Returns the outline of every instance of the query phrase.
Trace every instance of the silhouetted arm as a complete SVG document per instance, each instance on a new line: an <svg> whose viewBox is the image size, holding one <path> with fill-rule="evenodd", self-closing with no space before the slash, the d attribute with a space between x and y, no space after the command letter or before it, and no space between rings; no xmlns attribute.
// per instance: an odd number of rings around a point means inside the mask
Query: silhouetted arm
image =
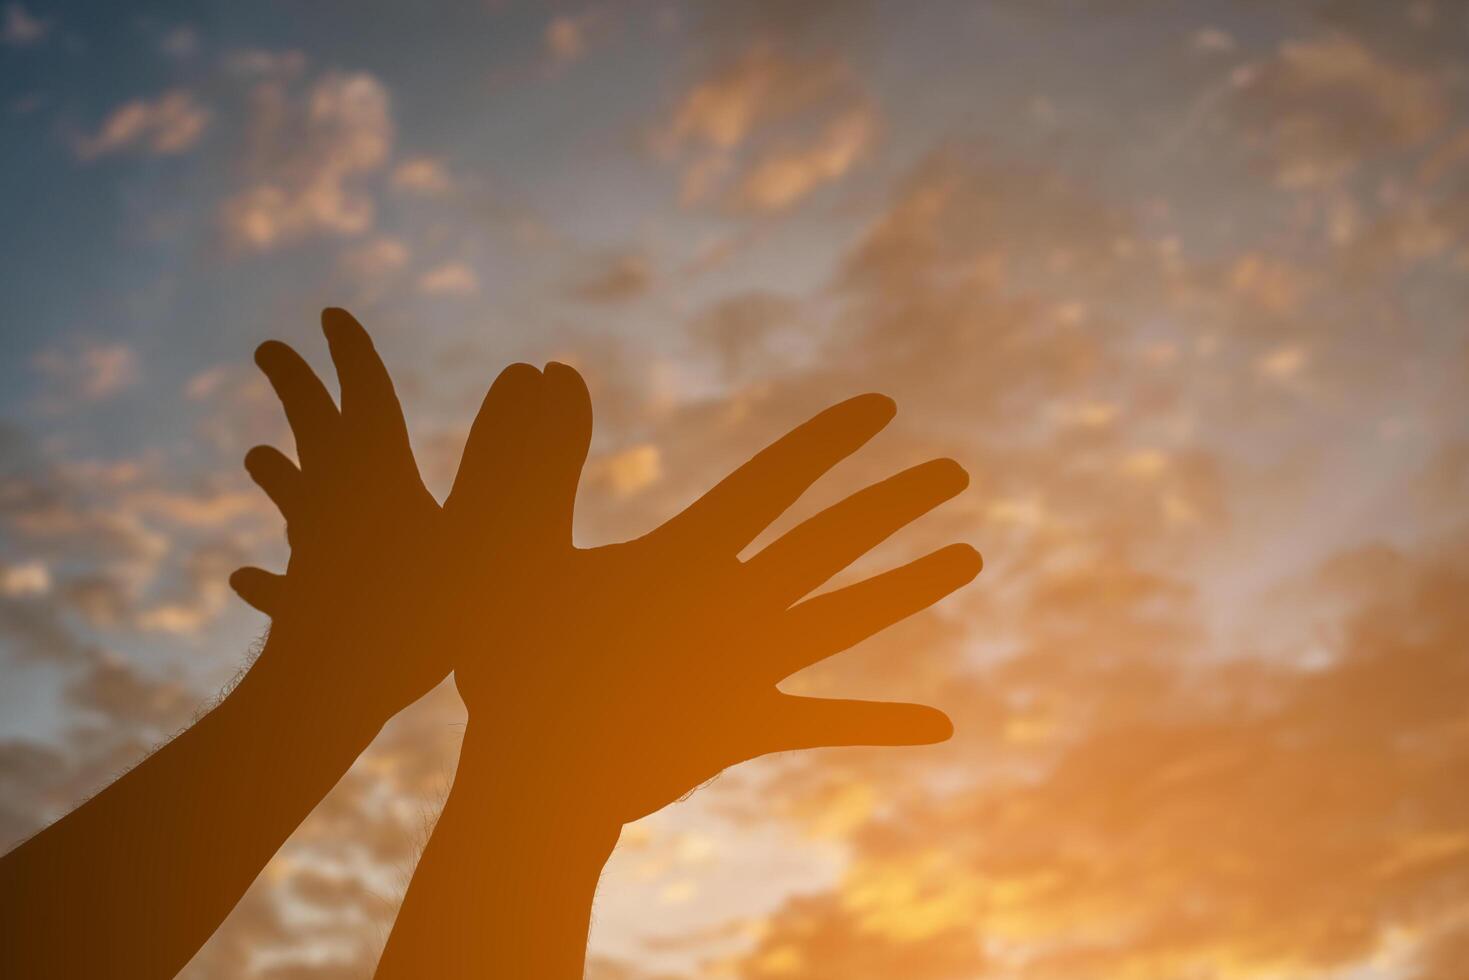
<svg viewBox="0 0 1469 980"><path fill-rule="evenodd" d="M570 980L582 977L591 908L600 873L620 835L621 820L554 772L535 772L541 761L532 747L492 745L471 726L467 731L454 784L413 877L378 969L378 977L529 977Z"/></svg>
<svg viewBox="0 0 1469 980"><path fill-rule="evenodd" d="M187 730L92 799L0 860L0 977L169 977L178 972L219 925L273 854L373 738L376 727L344 724L335 718L330 690L283 689L264 672L251 671L228 696ZM304 658L321 654L276 632L262 656Z"/></svg>

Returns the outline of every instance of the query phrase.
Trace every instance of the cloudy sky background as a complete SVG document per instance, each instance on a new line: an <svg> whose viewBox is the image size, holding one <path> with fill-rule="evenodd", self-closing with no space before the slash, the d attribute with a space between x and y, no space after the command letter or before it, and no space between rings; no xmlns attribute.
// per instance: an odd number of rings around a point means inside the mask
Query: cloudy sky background
<svg viewBox="0 0 1469 980"><path fill-rule="evenodd" d="M897 397L899 419L781 524L903 466L942 453L967 464L972 488L874 555L869 572L957 538L980 546L988 566L974 588L788 685L802 691L932 701L957 720L951 744L909 751L827 750L748 764L626 832L597 898L592 976L612 978L1453 978L1469 957L1469 173L1469 4L1456 0L805 2L84 4L31 1L0 6L0 839L14 843L96 791L182 725L235 673L266 626L224 584L238 564L284 565L282 525L239 462L254 443L290 445L281 415L249 355L264 338L286 339L326 371L317 310L345 304L369 326L396 376L429 486L443 493L484 387L507 361L567 359L589 378L598 424L576 526L582 544L635 536L669 516L765 442L829 402L869 389ZM343 977L368 975L456 755L464 714L450 683L396 721L277 857L186 976Z"/></svg>

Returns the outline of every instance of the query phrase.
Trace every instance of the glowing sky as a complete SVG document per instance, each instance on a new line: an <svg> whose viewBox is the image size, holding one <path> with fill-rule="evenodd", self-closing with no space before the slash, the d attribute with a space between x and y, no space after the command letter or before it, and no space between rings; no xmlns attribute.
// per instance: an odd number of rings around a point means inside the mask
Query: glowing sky
<svg viewBox="0 0 1469 980"><path fill-rule="evenodd" d="M662 521L762 444L829 402L869 389L898 399L898 421L781 524L922 457L954 455L974 477L964 496L883 547L866 571L963 539L986 553L979 582L925 616L789 682L791 690L932 701L957 720L951 744L912 751L830 750L748 764L626 832L598 894L590 975L596 978L1389 978L1451 980L1469 960L1469 11L1463 0L749 2L95 4L0 1L0 840L15 842L95 791L181 725L241 666L266 623L227 591L231 568L285 563L280 521L239 465L251 444L290 445L280 412L249 356L269 336L289 341L325 372L317 310L345 304L367 325L396 375L429 486L443 492L484 387L509 360L567 359L588 376L598 420L576 531L586 544L635 535ZM366 976L453 766L464 713L448 684L397 720L287 845L186 976Z"/></svg>

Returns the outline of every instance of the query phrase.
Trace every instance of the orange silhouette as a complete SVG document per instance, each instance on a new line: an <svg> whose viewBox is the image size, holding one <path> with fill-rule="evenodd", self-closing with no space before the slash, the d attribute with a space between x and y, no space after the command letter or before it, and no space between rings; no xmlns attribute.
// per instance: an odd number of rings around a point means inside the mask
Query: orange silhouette
<svg viewBox="0 0 1469 980"><path fill-rule="evenodd" d="M943 712L921 705L800 698L779 692L777 682L923 609L973 579L982 564L973 548L955 544L888 573L816 598L803 598L898 529L964 489L968 476L950 459L921 464L868 488L806 521L745 562L736 556L817 479L885 426L895 409L886 397L866 394L829 408L766 449L674 519L635 541L589 549L572 546L572 508L591 437L592 409L584 381L567 365L511 365L495 380L476 419L451 493L441 511L419 477L393 385L365 330L344 310L327 309L321 319L341 384L341 409L304 361L284 343L264 343L255 357L280 397L296 441L300 466L267 446L250 450L245 466L285 516L292 555L284 577L248 567L230 577L239 594L273 618L266 648L238 686L196 724L94 798L0 860L4 931L0 967L4 976L168 976L180 969L218 925L279 846L392 716L435 686L452 668L470 717L454 787L415 874L379 967L382 976L580 977L596 879L624 824L659 809L735 763L775 751L831 745L911 745L944 740L952 728Z"/></svg>

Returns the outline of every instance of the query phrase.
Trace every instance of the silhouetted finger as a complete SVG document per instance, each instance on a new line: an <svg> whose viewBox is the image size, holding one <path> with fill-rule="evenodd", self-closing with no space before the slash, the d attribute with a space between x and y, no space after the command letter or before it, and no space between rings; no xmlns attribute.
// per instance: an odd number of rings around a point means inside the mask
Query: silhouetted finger
<svg viewBox="0 0 1469 980"><path fill-rule="evenodd" d="M272 446L256 446L247 452L244 461L245 469L276 506L288 523L300 518L300 507L304 492L304 479L299 469L290 459Z"/></svg>
<svg viewBox="0 0 1469 980"><path fill-rule="evenodd" d="M339 436L340 414L328 391L307 363L289 346L278 341L267 341L257 348L254 358L276 392L282 404L297 446L297 455L303 470L310 470L330 455Z"/></svg>
<svg viewBox="0 0 1469 980"><path fill-rule="evenodd" d="M929 706L905 703L809 698L779 694L778 705L767 714L768 731L762 736L763 752L842 746L895 746L931 744L947 740L953 733L953 724L944 712Z"/></svg>
<svg viewBox="0 0 1469 980"><path fill-rule="evenodd" d="M968 545L956 543L913 562L842 589L807 600L787 612L772 654L771 673L775 681L838 653L928 607L972 581L984 564L979 553Z"/></svg>
<svg viewBox="0 0 1469 980"><path fill-rule="evenodd" d="M862 490L797 526L747 562L745 574L751 579L758 594L784 606L810 592L904 526L961 492L968 484L968 474L952 459L940 459L921 464Z"/></svg>
<svg viewBox="0 0 1469 980"><path fill-rule="evenodd" d="M286 577L250 565L236 570L229 577L229 584L244 601L258 610L274 617L280 614L284 607L286 591Z"/></svg>
<svg viewBox="0 0 1469 980"><path fill-rule="evenodd" d="M496 528L516 518L517 495L523 482L520 471L529 440L535 438L541 412L543 378L540 371L527 363L514 363L504 369L491 386L472 425L453 486L444 508L460 533L466 534L477 544L483 544Z"/></svg>
<svg viewBox="0 0 1469 980"><path fill-rule="evenodd" d="M592 406L585 382L575 369L558 362L549 362L544 369L542 408L537 445L530 447L523 462L526 485L523 505L525 527L532 536L553 545L571 544L575 498L590 444L592 432Z"/></svg>
<svg viewBox="0 0 1469 980"><path fill-rule="evenodd" d="M350 313L339 308L328 308L322 311L321 322L338 375L341 392L341 413L344 425L360 445L370 450L374 456L391 460L394 465L411 469L416 481L417 471L413 460L405 419L390 376L366 331Z"/></svg>
<svg viewBox="0 0 1469 980"><path fill-rule="evenodd" d="M825 410L756 455L665 526L670 531L709 550L738 553L824 473L868 441L892 419L896 410L892 400L879 394L862 394Z"/></svg>

